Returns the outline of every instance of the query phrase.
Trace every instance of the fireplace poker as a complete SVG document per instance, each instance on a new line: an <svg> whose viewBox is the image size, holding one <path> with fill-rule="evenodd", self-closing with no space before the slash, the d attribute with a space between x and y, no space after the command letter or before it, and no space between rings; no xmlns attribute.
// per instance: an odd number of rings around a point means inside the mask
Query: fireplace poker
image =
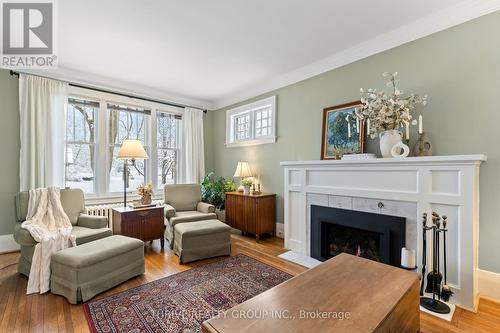
<svg viewBox="0 0 500 333"><path fill-rule="evenodd" d="M438 214L433 212L432 217L433 224L431 228L433 236L433 271L428 274L427 279L427 285L426 292L429 292L428 289L432 290L432 298L428 297L420 297L420 305L426 309L433 312L443 314L450 313L450 307L439 299L436 299L437 290L440 286L441 281L438 264L439 250L438 244L439 232L440 218ZM432 284L432 288L429 288L429 282Z"/></svg>
<svg viewBox="0 0 500 333"><path fill-rule="evenodd" d="M443 230L442 228L443 236L443 248L444 255L443 260L444 268L443 266L444 272L444 284L442 288L441 295L441 296L444 301L448 301L453 294L453 292L449 286L447 284L447 258L446 241L447 223L447 216L443 216Z"/></svg>
<svg viewBox="0 0 500 333"><path fill-rule="evenodd" d="M423 213L422 220L423 239L422 260L421 282L420 292L420 296L424 296L424 288L426 273L426 257L426 247L427 249L426 240L426 236L428 228L427 227L427 213Z"/></svg>

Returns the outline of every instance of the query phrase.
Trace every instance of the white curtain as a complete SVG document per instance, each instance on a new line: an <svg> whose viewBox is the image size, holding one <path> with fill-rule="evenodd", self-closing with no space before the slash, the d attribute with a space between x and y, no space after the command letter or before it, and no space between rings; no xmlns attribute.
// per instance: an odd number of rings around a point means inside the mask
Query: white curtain
<svg viewBox="0 0 500 333"><path fill-rule="evenodd" d="M181 182L185 184L199 184L205 173L204 154L203 110L186 107L182 117L182 137L181 162L180 166L181 170Z"/></svg>
<svg viewBox="0 0 500 333"><path fill-rule="evenodd" d="M20 74L19 83L20 129L21 150L20 155L20 189L23 191L31 189L53 186L64 187L65 139L65 105L67 97L67 83L30 75Z"/></svg>

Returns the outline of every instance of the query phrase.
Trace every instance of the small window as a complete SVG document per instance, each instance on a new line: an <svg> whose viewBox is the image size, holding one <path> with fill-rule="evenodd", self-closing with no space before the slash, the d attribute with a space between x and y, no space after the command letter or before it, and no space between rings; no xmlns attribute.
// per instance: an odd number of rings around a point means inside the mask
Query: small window
<svg viewBox="0 0 500 333"><path fill-rule="evenodd" d="M226 120L226 146L231 147L253 145L269 143L274 143L276 140L276 97L274 96L227 111Z"/></svg>

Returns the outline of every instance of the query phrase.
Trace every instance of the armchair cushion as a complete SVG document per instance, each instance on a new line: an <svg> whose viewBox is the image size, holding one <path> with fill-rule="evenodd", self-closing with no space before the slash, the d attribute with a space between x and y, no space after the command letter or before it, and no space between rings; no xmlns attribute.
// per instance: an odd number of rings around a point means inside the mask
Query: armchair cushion
<svg viewBox="0 0 500 333"><path fill-rule="evenodd" d="M77 245L79 245L103 238L107 237L112 236L112 231L108 228L99 228L95 229L84 227L78 226L74 226L72 230L72 234L75 235Z"/></svg>
<svg viewBox="0 0 500 333"><path fill-rule="evenodd" d="M193 222L206 220L217 219L216 213L204 213L197 211L192 211L185 211L181 212L177 211L174 216L168 219L165 219L165 236L169 243L171 249L173 248L174 242L174 226L180 223Z"/></svg>
<svg viewBox="0 0 500 333"><path fill-rule="evenodd" d="M21 227L21 223L15 223L14 230L14 238L17 243L22 246L33 246L37 244L37 243L33 238L28 230Z"/></svg>
<svg viewBox="0 0 500 333"><path fill-rule="evenodd" d="M168 219L172 217L176 214L176 212L175 208L168 204L166 204L165 203L164 208L165 217Z"/></svg>
<svg viewBox="0 0 500 333"><path fill-rule="evenodd" d="M197 206L201 199L201 186L197 184L177 184L173 185L166 185L164 189L165 203L170 205L174 207L177 212L188 211L193 211L197 210Z"/></svg>
<svg viewBox="0 0 500 333"><path fill-rule="evenodd" d="M199 221L202 220L217 219L217 217L215 213L204 213L197 211L188 211L184 212L178 212L172 217L168 220L169 225L173 227L174 226L178 223L191 222Z"/></svg>
<svg viewBox="0 0 500 333"><path fill-rule="evenodd" d="M102 238L107 237L112 235L111 229L104 227L92 228L80 226L76 225L78 226L73 226L71 233L75 235L77 244L81 244L85 243ZM28 230L21 227L21 223L16 223L14 227L14 237L16 242L22 246L33 246L37 244L37 243L33 238Z"/></svg>
<svg viewBox="0 0 500 333"><path fill-rule="evenodd" d="M197 211L203 213L215 213L215 206L207 203L201 202L199 202L197 206Z"/></svg>
<svg viewBox="0 0 500 333"><path fill-rule="evenodd" d="M89 228L94 229L104 228L108 227L108 221L107 217L101 216L92 216L94 215L81 214L78 219L77 225L81 227Z"/></svg>

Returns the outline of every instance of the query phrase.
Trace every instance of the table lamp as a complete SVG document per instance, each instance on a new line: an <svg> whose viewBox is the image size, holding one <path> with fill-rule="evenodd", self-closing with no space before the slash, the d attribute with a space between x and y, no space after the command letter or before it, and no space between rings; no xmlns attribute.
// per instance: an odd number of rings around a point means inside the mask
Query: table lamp
<svg viewBox="0 0 500 333"><path fill-rule="evenodd" d="M252 177L253 176L250 168L248 162L244 161L240 161L239 163L238 161L237 167L234 174L234 177L238 177L241 178L240 181L248 177ZM243 186L240 185L238 189L239 193L243 191Z"/></svg>
<svg viewBox="0 0 500 333"><path fill-rule="evenodd" d="M126 207L126 194L128 174L127 175L128 169L128 160L130 159L134 165L136 159L147 159L149 158L140 141L140 140L127 139L124 140L120 149L118 153L117 159L124 160L123 176L124 184L124 207Z"/></svg>

